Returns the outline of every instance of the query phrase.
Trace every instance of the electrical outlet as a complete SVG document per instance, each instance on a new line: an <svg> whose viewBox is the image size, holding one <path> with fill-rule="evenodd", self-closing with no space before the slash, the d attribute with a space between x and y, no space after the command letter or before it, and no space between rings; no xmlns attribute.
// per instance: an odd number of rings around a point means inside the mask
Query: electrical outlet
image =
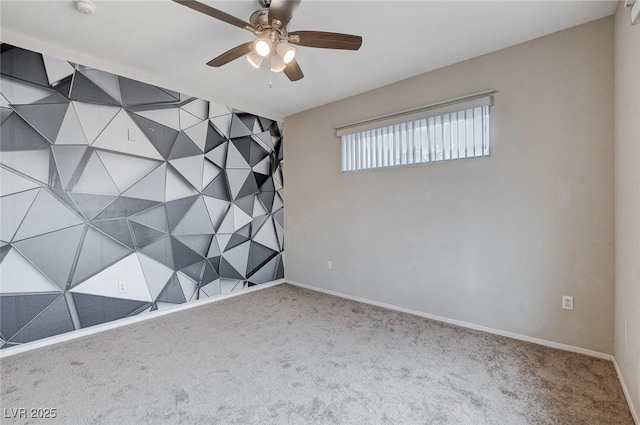
<svg viewBox="0 0 640 425"><path fill-rule="evenodd" d="M332 268L332 261L329 260L326 262L326 266L327 270L331 270Z"/></svg>
<svg viewBox="0 0 640 425"><path fill-rule="evenodd" d="M562 296L562 309L574 311L574 303L573 296Z"/></svg>
<svg viewBox="0 0 640 425"><path fill-rule="evenodd" d="M126 293L127 291L127 283L125 282L119 282L118 287L118 292L121 293Z"/></svg>
<svg viewBox="0 0 640 425"><path fill-rule="evenodd" d="M136 132L134 128L129 128L128 131L128 140L131 141L135 141L136 139Z"/></svg>

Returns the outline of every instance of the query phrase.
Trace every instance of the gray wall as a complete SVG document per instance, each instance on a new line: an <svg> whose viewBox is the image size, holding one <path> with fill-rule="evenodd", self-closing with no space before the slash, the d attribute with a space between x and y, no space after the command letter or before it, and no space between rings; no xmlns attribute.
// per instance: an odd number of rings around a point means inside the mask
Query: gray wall
<svg viewBox="0 0 640 425"><path fill-rule="evenodd" d="M619 5L615 20L615 146L616 228L616 273L615 356L636 409L640 409L640 24L631 26L628 10ZM627 328L625 337L625 322Z"/></svg>
<svg viewBox="0 0 640 425"><path fill-rule="evenodd" d="M613 18L606 18L428 73L289 117L285 121L287 200L286 224L287 279L449 318L608 353L613 353L614 281L613 86ZM487 89L499 89L492 112L492 157L347 174L339 173L339 143L333 127ZM561 310L561 295L575 296L575 312ZM333 260L333 270L326 270L326 260Z"/></svg>
<svg viewBox="0 0 640 425"><path fill-rule="evenodd" d="M138 314L230 292L283 277L283 226L282 145L279 123L172 91L3 43L0 58L0 348L11 346Z"/></svg>

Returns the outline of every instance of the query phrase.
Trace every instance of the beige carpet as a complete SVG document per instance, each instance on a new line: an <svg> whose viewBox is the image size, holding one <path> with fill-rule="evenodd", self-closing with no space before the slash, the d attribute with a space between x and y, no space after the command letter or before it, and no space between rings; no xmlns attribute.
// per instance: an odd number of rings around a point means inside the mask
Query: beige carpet
<svg viewBox="0 0 640 425"><path fill-rule="evenodd" d="M435 322L286 285L278 286L7 358L0 361L2 408L56 408L57 419L1 420L2 424L26 423L39 424L391 424L511 425L526 424L634 424L610 362Z"/></svg>

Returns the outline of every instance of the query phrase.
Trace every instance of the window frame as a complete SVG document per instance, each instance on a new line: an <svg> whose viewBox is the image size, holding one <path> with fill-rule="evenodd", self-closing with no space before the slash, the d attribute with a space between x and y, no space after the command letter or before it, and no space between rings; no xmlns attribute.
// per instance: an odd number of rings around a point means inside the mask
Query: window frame
<svg viewBox="0 0 640 425"><path fill-rule="evenodd" d="M496 90L490 90L464 96L385 116L336 127L336 136L340 138L341 148L340 168L342 172L352 172L394 167L490 156L490 112ZM465 139L465 153L461 154L460 139ZM471 139L467 139L468 133L473 133Z"/></svg>

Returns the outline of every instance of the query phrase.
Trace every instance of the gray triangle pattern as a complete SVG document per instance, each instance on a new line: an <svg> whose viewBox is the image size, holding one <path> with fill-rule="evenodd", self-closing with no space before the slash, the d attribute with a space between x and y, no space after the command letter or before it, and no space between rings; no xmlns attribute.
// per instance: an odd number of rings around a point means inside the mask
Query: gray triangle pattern
<svg viewBox="0 0 640 425"><path fill-rule="evenodd" d="M16 240L24 239L83 223L82 219L46 190L41 190L24 219L14 238Z"/></svg>
<svg viewBox="0 0 640 425"><path fill-rule="evenodd" d="M279 126L271 120L141 82L15 47L3 43L0 95L0 149L2 201L0 205L0 264L11 282L0 294L0 348L24 343L156 309L239 290L283 275L282 151ZM120 294L112 285L127 280L130 290Z"/></svg>
<svg viewBox="0 0 640 425"><path fill-rule="evenodd" d="M91 227L87 227L87 231L82 243L81 250L77 260L71 283L74 286L105 269L131 253L131 250L103 233ZM100 253L100 255L95 255L95 253Z"/></svg>
<svg viewBox="0 0 640 425"><path fill-rule="evenodd" d="M14 247L16 248L44 274L63 290L66 287L75 258L79 243L84 233L84 225L78 225L14 243Z"/></svg>

